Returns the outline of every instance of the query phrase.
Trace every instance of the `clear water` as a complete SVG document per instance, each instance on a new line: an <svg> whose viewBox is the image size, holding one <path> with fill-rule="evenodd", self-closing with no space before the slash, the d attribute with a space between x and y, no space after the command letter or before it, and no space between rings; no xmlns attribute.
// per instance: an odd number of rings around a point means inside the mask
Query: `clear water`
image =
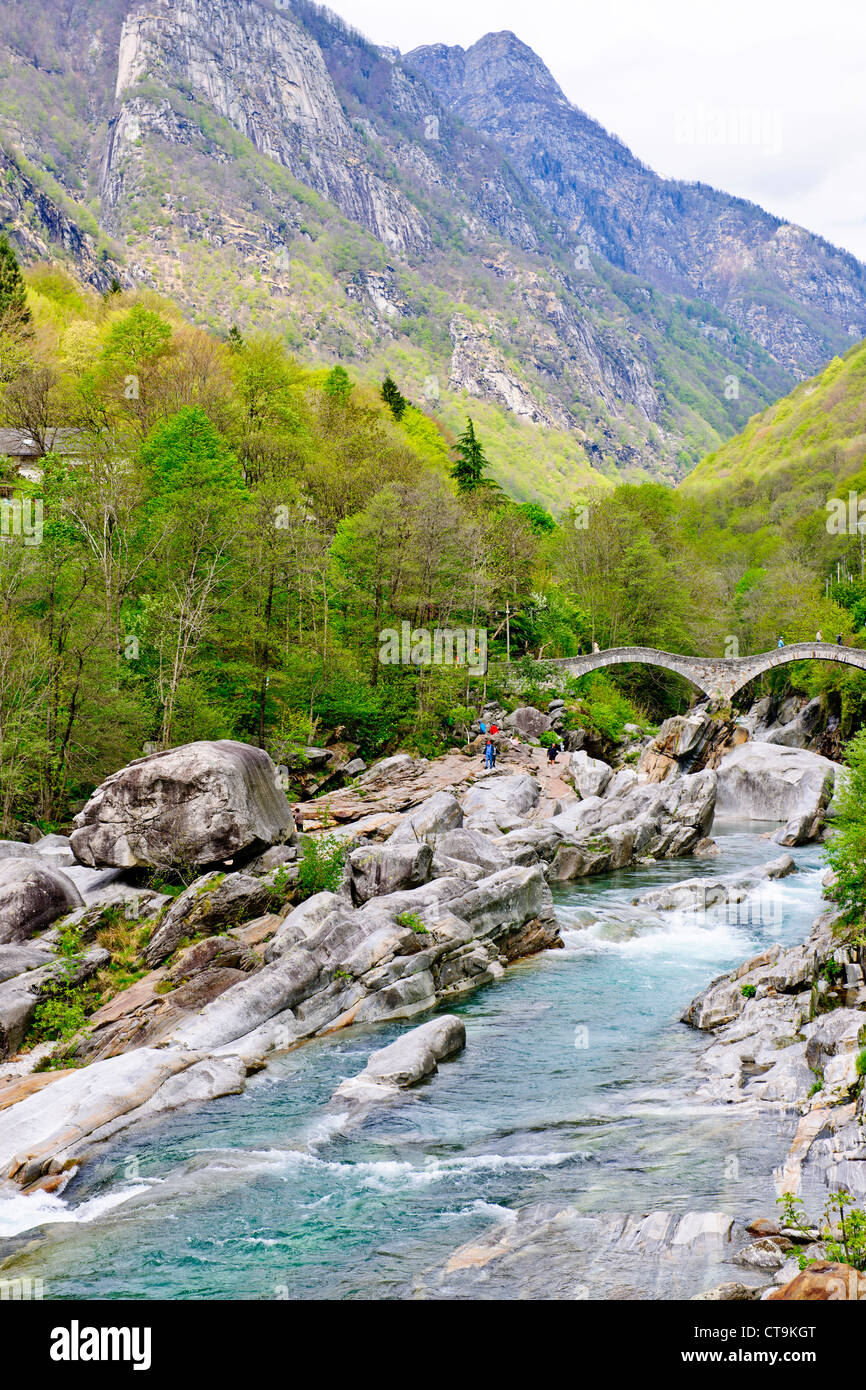
<svg viewBox="0 0 866 1390"><path fill-rule="evenodd" d="M695 875L742 870L782 852L751 829L731 827L721 836L722 856L708 861L676 861L569 885L556 894L567 947L510 967L502 981L475 994L459 1007L467 1026L467 1049L431 1080L347 1131L327 1105L340 1080L361 1070L369 1053L407 1029L405 1021L332 1035L274 1059L244 1092L135 1130L74 1180L62 1197L0 1196L0 1254L12 1257L4 1274L42 1276L49 1298L389 1298L438 1295L435 1275L455 1249L532 1202L573 1205L586 1213L720 1210L739 1217L773 1212L772 1170L786 1151L795 1120L699 1104L694 1097L694 1061L708 1040L677 1021L685 1005L713 976L771 943L800 941L820 908L820 849L794 850L801 872L773 886L774 911L740 923L635 909L636 894ZM677 1296L673 1282L645 1261L627 1270L629 1296ZM535 1296L517 1274L468 1288L466 1296ZM606 1273L587 1267L585 1297L616 1294L624 1272ZM557 1267L547 1294L573 1298L574 1269ZM729 1267L706 1276L741 1277Z"/></svg>

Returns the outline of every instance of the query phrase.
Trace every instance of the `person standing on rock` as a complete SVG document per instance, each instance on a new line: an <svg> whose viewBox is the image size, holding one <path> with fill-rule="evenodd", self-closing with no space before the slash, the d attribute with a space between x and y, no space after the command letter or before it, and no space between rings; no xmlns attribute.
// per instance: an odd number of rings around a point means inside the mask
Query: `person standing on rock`
<svg viewBox="0 0 866 1390"><path fill-rule="evenodd" d="M296 805L293 809L293 817L295 828L298 833L303 832L303 819L300 806Z"/></svg>
<svg viewBox="0 0 866 1390"><path fill-rule="evenodd" d="M485 767L489 770L493 770L495 764L496 750L492 739L488 738L484 752Z"/></svg>

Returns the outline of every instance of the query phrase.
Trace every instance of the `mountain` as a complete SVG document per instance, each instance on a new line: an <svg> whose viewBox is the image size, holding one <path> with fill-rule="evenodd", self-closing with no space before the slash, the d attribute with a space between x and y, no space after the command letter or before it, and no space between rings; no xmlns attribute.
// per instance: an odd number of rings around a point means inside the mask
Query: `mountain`
<svg viewBox="0 0 866 1390"><path fill-rule="evenodd" d="M299 0L4 0L0 22L0 216L24 260L57 257L95 288L149 286L177 301L189 318L225 334L231 325L275 330L305 360L339 361L372 380L390 371L407 394L455 432L471 411L498 479L520 498L538 498L558 510L579 491L630 476L674 481L768 404L866 328L866 272L853 258L753 207L703 188L665 183L567 101L539 59L512 35L489 35L471 49L425 48L405 57L373 46L331 13Z"/></svg>
<svg viewBox="0 0 866 1390"><path fill-rule="evenodd" d="M591 249L658 288L711 302L793 373L816 369L837 350L866 335L866 268L851 255L749 203L703 185L664 180L644 165L620 142L569 102L538 56L510 32L487 35L468 50L440 45L415 49L405 61L425 78L448 107L504 150L545 206L567 222Z"/></svg>

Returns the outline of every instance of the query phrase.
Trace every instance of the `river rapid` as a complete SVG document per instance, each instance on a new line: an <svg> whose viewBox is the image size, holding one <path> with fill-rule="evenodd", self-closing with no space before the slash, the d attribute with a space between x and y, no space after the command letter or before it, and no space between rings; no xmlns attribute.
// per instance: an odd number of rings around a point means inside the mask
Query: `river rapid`
<svg viewBox="0 0 866 1390"><path fill-rule="evenodd" d="M821 849L811 846L792 851L800 872L773 884L756 910L735 907L715 914L652 913L632 905L638 893L688 877L746 870L781 853L754 825L715 827L721 856L668 862L574 883L554 892L566 946L509 967L503 979L465 999L455 1010L466 1019L467 1049L424 1084L350 1130L326 1106L339 1081L362 1070L369 1054L412 1026L405 1021L335 1033L272 1059L244 1091L132 1131L74 1178L61 1196L0 1194L0 1258L12 1256L2 1276L42 1278L45 1299L376 1299L447 1296L436 1276L454 1251L533 1202L575 1207L580 1213L722 1211L739 1219L774 1212L773 1170L784 1158L796 1120L789 1115L746 1115L736 1106L709 1106L695 1100L695 1060L709 1040L677 1021L684 1007L712 977L773 943L802 941L821 906ZM634 1259L613 1267L588 1255L584 1264L553 1262L544 1297L687 1297L675 1264ZM540 1296L516 1276L496 1275L470 1286L464 1297ZM738 1276L732 1267L706 1257L697 1289Z"/></svg>

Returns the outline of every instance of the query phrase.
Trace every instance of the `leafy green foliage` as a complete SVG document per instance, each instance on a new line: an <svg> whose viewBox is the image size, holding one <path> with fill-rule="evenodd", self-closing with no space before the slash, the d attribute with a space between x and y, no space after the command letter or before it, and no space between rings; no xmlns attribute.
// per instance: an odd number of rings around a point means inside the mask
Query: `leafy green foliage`
<svg viewBox="0 0 866 1390"><path fill-rule="evenodd" d="M837 795L837 807L834 822L835 832L825 851L827 860L835 874L835 881L828 894L840 907L849 923L856 926L866 921L866 731L861 731L850 740L844 753L849 770Z"/></svg>
<svg viewBox="0 0 866 1390"><path fill-rule="evenodd" d="M5 233L0 235L0 325L13 323L22 324L29 322L31 317L27 303L25 283L16 258Z"/></svg>
<svg viewBox="0 0 866 1390"><path fill-rule="evenodd" d="M342 881L347 849L345 842L335 835L328 834L304 839L298 875L298 888L301 901L321 891L336 892Z"/></svg>
<svg viewBox="0 0 866 1390"><path fill-rule="evenodd" d="M782 1225L787 1228L810 1235L817 1229L818 1238L824 1243L827 1260L844 1263L858 1270L866 1270L866 1212L856 1204L856 1199L849 1193L839 1190L827 1196L821 1220L813 1224L806 1216L803 1200L788 1191L776 1200L783 1210ZM800 1253L799 1258L800 1269L805 1269L819 1258Z"/></svg>

